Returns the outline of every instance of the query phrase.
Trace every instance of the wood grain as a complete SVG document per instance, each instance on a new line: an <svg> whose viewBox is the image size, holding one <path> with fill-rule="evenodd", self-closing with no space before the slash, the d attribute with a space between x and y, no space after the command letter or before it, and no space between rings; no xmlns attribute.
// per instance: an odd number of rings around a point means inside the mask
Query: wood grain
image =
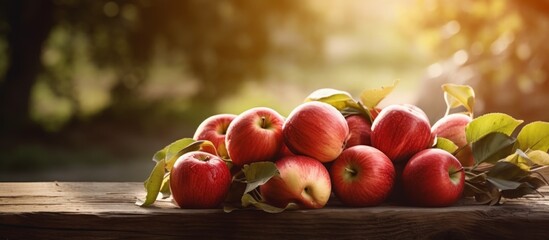
<svg viewBox="0 0 549 240"><path fill-rule="evenodd" d="M289 211L278 214L270 214L255 210L244 210L225 213L220 209L194 210L178 209L171 202L164 200L158 201L153 207L141 208L134 204L136 197L142 198L145 194L142 183L98 183L44 182L42 183L0 183L0 239L165 239L179 238L184 239L270 239L274 238L291 239L476 239L549 239L549 197L549 188L545 187L540 190L544 196L532 195L525 198L510 200L499 206L485 206L461 204L445 208L421 208L387 205L370 208L345 208L333 201L324 209Z"/></svg>

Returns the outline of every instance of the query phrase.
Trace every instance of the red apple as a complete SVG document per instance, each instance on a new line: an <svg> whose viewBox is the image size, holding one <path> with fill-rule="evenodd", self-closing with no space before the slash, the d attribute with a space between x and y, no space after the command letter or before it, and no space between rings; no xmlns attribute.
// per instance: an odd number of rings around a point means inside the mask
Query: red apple
<svg viewBox="0 0 549 240"><path fill-rule="evenodd" d="M218 155L223 158L228 158L228 155L225 144L225 135L227 131L228 127L234 118L237 116L233 114L218 114L209 117L202 122L197 128L193 137L193 139L198 140L207 140L213 143L216 148ZM216 154L207 149L204 151Z"/></svg>
<svg viewBox="0 0 549 240"><path fill-rule="evenodd" d="M470 116L463 114L456 113L447 115L437 121L432 127L432 133L437 136L445 138L455 143L460 149L456 152L456 156L463 166L469 167L474 165L474 160L472 152L471 146L467 144L465 127L473 120Z"/></svg>
<svg viewBox="0 0 549 240"><path fill-rule="evenodd" d="M406 162L396 162L398 163L393 163L393 166L395 170L395 179L394 184L388 198L387 199L388 202L391 202L397 204L405 204L405 197L402 185L402 175Z"/></svg>
<svg viewBox="0 0 549 240"><path fill-rule="evenodd" d="M295 155L296 156L288 156L278 160L275 163L281 175L272 178L266 183L260 186L260 192L266 202L274 206L282 208L286 207L290 203L294 203L301 208L308 209L322 208L327 202L331 193L331 186L330 177L328 172L321 162L308 157Z"/></svg>
<svg viewBox="0 0 549 240"><path fill-rule="evenodd" d="M326 103L314 101L304 103L295 108L289 115L283 127L283 132L284 140L287 146L293 153L308 156L323 162L329 162L335 160L345 147L349 132L349 129L346 121L342 114L334 107Z"/></svg>
<svg viewBox="0 0 549 240"><path fill-rule="evenodd" d="M278 159L288 156L292 156L295 155L294 153L290 151L288 147L283 142L283 145L278 153L275 157L275 160Z"/></svg>
<svg viewBox="0 0 549 240"><path fill-rule="evenodd" d="M349 137L346 144L346 148L349 148L353 146L360 145L371 145L370 134L371 136L371 125L368 120L364 117L360 115L350 115L345 118L347 122L349 129Z"/></svg>
<svg viewBox="0 0 549 240"><path fill-rule="evenodd" d="M257 107L248 110L238 115L228 127L226 137L226 145L229 156L234 164L240 166L251 163L261 161L269 161L273 159L280 150L283 144L282 130L282 126L284 122L284 118L279 113L272 109L264 107Z"/></svg>
<svg viewBox="0 0 549 240"><path fill-rule="evenodd" d="M339 157L334 162L330 170L330 175L333 182L334 193L343 204L354 207L376 206L380 204L388 197L394 183L395 177L395 170L391 161L384 153L370 146L360 145L345 149Z"/></svg>
<svg viewBox="0 0 549 240"><path fill-rule="evenodd" d="M170 173L170 186L172 194L174 200L180 208L214 208L219 206L223 201L228 193L232 178L231 174L228 167L224 161L219 157L209 153L198 151L193 151L182 155L176 161Z"/></svg>
<svg viewBox="0 0 549 240"><path fill-rule="evenodd" d="M419 108L412 105L391 105L386 107L381 111L372 124L372 131L371 138L372 146L378 149L384 153L394 162L405 162L416 153L430 147L433 143L433 138L429 121L425 113Z"/></svg>
<svg viewBox="0 0 549 240"><path fill-rule="evenodd" d="M452 154L440 149L433 148L424 150L418 153L411 158L406 165L402 174L402 181L403 187L406 197L411 203L419 206L432 207L440 207L449 206L455 203L461 197L464 188L465 174L462 165Z"/></svg>

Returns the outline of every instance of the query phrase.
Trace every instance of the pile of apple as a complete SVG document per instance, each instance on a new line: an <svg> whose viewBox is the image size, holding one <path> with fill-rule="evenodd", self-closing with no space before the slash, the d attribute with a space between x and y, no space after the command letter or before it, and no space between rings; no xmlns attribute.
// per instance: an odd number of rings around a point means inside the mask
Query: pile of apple
<svg viewBox="0 0 549 240"><path fill-rule="evenodd" d="M266 107L252 108L238 115L222 114L212 116L204 120L196 130L193 138L180 140L155 154L155 159L159 160L145 186L148 192L146 203L140 202L140 206L153 203L159 192L171 194L176 204L182 208L215 208L236 202L232 207L240 208L252 205L267 211L275 212L294 207L304 209L323 208L333 194L342 204L352 207L376 206L388 201L423 207L442 207L452 205L463 196L466 174L465 168L470 168L475 164L471 147L466 138L466 128L472 120L471 115L460 113L447 114L431 126L427 115L418 107L408 104L396 104L381 108L375 107L387 93L386 89L370 92L371 98L356 102L346 93L331 89L321 89L311 94L305 102L295 108L286 118L274 110ZM444 145L459 149L450 151Z"/></svg>

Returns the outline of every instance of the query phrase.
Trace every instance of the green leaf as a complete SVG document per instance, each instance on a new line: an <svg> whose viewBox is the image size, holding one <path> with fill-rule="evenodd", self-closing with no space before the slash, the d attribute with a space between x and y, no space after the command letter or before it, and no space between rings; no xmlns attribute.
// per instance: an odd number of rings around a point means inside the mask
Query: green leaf
<svg viewBox="0 0 549 240"><path fill-rule="evenodd" d="M471 182L466 180L464 190L464 196L474 196L475 200L478 204L486 204L493 205L498 204L501 198L501 194L499 190L496 186L490 182L486 181L480 182Z"/></svg>
<svg viewBox="0 0 549 240"><path fill-rule="evenodd" d="M259 201L252 196L251 194L247 193L242 196L242 206L244 207L253 206L266 212L271 213L278 213L283 212L286 208L282 208L276 207L261 201Z"/></svg>
<svg viewBox="0 0 549 240"><path fill-rule="evenodd" d="M170 158L175 154L181 149L190 144L195 142L195 140L191 138L184 138L175 141L166 146L162 149L156 152L153 156L153 160L157 162L161 160L165 160L165 161Z"/></svg>
<svg viewBox="0 0 549 240"><path fill-rule="evenodd" d="M313 92L308 96L306 97L305 102L312 101L318 101L330 104L339 110L342 110L348 107L356 107L357 103L348 92L343 91L329 88L323 88L317 90Z"/></svg>
<svg viewBox="0 0 549 240"><path fill-rule="evenodd" d="M518 148L514 154L508 156L505 160L507 162L513 163L525 171L530 171L534 165L541 166L549 166L549 153L545 152L541 150L529 151L526 153L519 149Z"/></svg>
<svg viewBox="0 0 549 240"><path fill-rule="evenodd" d="M472 115L474 109L475 101L475 94L473 88L467 85L447 84L442 84L442 88L444 92L444 97L446 102L447 108L446 115L448 115L451 109L458 107L463 106L467 109L469 116L473 116Z"/></svg>
<svg viewBox="0 0 549 240"><path fill-rule="evenodd" d="M149 177L144 183L147 193L145 201L138 199L136 202L136 204L143 207L150 205L155 202L157 198L164 178L165 172L165 165L166 165L164 160L159 160L156 164L151 173Z"/></svg>
<svg viewBox="0 0 549 240"><path fill-rule="evenodd" d="M435 147L441 149L442 149L452 154L459 148L455 143L450 140L446 138L441 137L437 137Z"/></svg>
<svg viewBox="0 0 549 240"><path fill-rule="evenodd" d="M244 208L252 205L267 212L280 212L285 210L285 208L277 208L266 203L260 200L261 198L258 187L269 181L272 177L276 176L280 173L273 162L256 162L254 163L244 165L241 171L235 174L229 193L224 202L224 212L230 212L237 209ZM238 178L243 175L244 175L244 179L240 179Z"/></svg>
<svg viewBox="0 0 549 240"><path fill-rule="evenodd" d="M236 180L233 178L229 191L226 198L223 203L225 213L226 212L231 212L234 210L242 208L242 202L241 200L243 195L247 184L243 182Z"/></svg>
<svg viewBox="0 0 549 240"><path fill-rule="evenodd" d="M493 163L499 160L503 159L508 156L512 153L513 146L516 140L510 136L497 132L493 132L483 137L479 140L473 143L472 146L473 157L477 166L481 163L485 162L489 163Z"/></svg>
<svg viewBox="0 0 549 240"><path fill-rule="evenodd" d="M530 172L526 171L522 169L516 165L508 162L502 161L496 163L493 167L488 170L486 174L489 180L490 178L495 179L500 179L510 181L519 181L525 177L529 176Z"/></svg>
<svg viewBox="0 0 549 240"><path fill-rule="evenodd" d="M521 120L517 120L510 116L506 114L502 113L490 113L473 119L466 127L466 138L468 143L473 143L477 141L487 135L491 133L497 132L510 136L514 131L523 121Z"/></svg>
<svg viewBox="0 0 549 240"><path fill-rule="evenodd" d="M498 189L503 190L509 190L516 189L521 186L521 183L519 182L496 178L488 177L487 180L496 186Z"/></svg>
<svg viewBox="0 0 549 240"><path fill-rule="evenodd" d="M398 84L400 80L396 80L392 85L388 86L382 86L381 88L373 89L368 89L363 91L360 96L361 103L367 108L369 109L373 109L387 96L391 93Z"/></svg>
<svg viewBox="0 0 549 240"><path fill-rule="evenodd" d="M549 151L549 122L545 122L537 121L538 122L533 122L526 125L522 128L517 137L517 141L518 148L524 151L531 150L541 150L545 152Z"/></svg>
<svg viewBox="0 0 549 240"><path fill-rule="evenodd" d="M520 168L525 171L530 171L531 164L529 163L531 162L529 158L524 152L519 149L517 149L514 154L512 154L506 157L504 161L514 164Z"/></svg>
<svg viewBox="0 0 549 240"><path fill-rule="evenodd" d="M162 198L165 199L169 197L170 197L171 193L170 184L170 174L165 174L160 190L161 195L162 193Z"/></svg>
<svg viewBox="0 0 549 240"><path fill-rule="evenodd" d="M529 194L539 193L536 190L541 187L546 185L546 183L542 180L538 178L530 176L526 176L528 177L523 178L521 182L520 186L514 189L505 190L501 191L503 197L508 198L519 198Z"/></svg>
<svg viewBox="0 0 549 240"><path fill-rule="evenodd" d="M273 177L279 174L279 172L276 166L273 162L256 162L248 165L244 165L243 170L242 170L245 175L247 185L244 193L247 193L255 189L259 186L265 183Z"/></svg>
<svg viewBox="0 0 549 240"><path fill-rule="evenodd" d="M541 150L537 150L533 151L530 151L526 154L532 163L536 165L545 166L549 166L549 153L545 152Z"/></svg>
<svg viewBox="0 0 549 240"><path fill-rule="evenodd" d="M153 156L153 161L157 162L165 159L166 158L166 154L168 147L169 146L167 146L162 149L156 152Z"/></svg>

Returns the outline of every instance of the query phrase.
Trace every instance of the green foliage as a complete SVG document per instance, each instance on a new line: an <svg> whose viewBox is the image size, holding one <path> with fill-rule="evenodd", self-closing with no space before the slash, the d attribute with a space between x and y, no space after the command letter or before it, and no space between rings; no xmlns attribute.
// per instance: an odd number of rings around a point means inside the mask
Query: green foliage
<svg viewBox="0 0 549 240"><path fill-rule="evenodd" d="M352 98L351 94L347 92L339 90L333 89L324 88L315 91L305 98L305 102L310 101L318 101L323 102L329 104L333 106L337 109L341 111L344 116L355 114L359 114L364 116L371 121L372 117L370 112L368 108L364 106L361 102L358 102Z"/></svg>
<svg viewBox="0 0 549 240"><path fill-rule="evenodd" d="M137 199L135 204L141 206L146 206L150 205L155 202L162 186L165 173L166 164L164 158L163 160L158 161L152 171L148 179L144 181L144 186L147 192L145 200Z"/></svg>
<svg viewBox="0 0 549 240"><path fill-rule="evenodd" d="M510 136L520 124L521 120L516 120L509 116L495 113L488 116L479 117L469 124L467 131L472 141L472 147L475 164L472 168L467 170L466 181L467 181L466 196L474 196L477 202L491 205L498 204L502 197L507 198L512 198L521 197L527 194L535 193L537 188L548 184L545 180L534 177L531 169L536 166L545 166L549 165L549 153L538 150L532 151L527 147L533 144L516 144L518 139ZM538 139L538 135L530 130L522 128L520 135L524 142L530 142L523 139ZM526 147L524 150L517 149L516 145ZM533 137L526 137L531 134ZM535 143L540 141L534 140Z"/></svg>
<svg viewBox="0 0 549 240"><path fill-rule="evenodd" d="M442 88L444 92L444 98L447 106L446 115L448 115L451 109L456 108L462 106L466 108L468 116L472 116L475 102L475 98L474 91L471 87L467 85L447 84L442 84Z"/></svg>
<svg viewBox="0 0 549 240"><path fill-rule="evenodd" d="M502 113L489 113L472 120L466 128L466 136L467 142L472 143L477 141L490 133L497 132L510 136L514 131L523 121L521 120L517 120L510 116L506 114Z"/></svg>
<svg viewBox="0 0 549 240"><path fill-rule="evenodd" d="M536 121L528 124L523 127L519 133L517 137L518 143L516 147L519 149L526 150L528 149L533 150L541 150L546 152L549 151L549 123L547 122Z"/></svg>
<svg viewBox="0 0 549 240"><path fill-rule="evenodd" d="M397 80L392 85L388 86L382 86L381 88L367 89L361 92L360 99L363 105L367 107L369 109L373 109L384 99L392 92L399 83L401 81Z"/></svg>
<svg viewBox="0 0 549 240"><path fill-rule="evenodd" d="M259 162L249 165L245 165L242 170L245 176L246 182L247 184L244 193L247 193L266 183L270 179L274 176L279 174L278 170L275 164L271 162Z"/></svg>
<svg viewBox="0 0 549 240"><path fill-rule="evenodd" d="M533 176L535 168L549 165L549 155L547 151L547 122L537 122L526 125L521 129L516 138L514 136L523 120L518 120L504 113L489 113L473 119L465 128L465 133L468 144L472 149L473 157L475 162L474 166L465 168L466 178L466 183L463 196L474 197L477 203L494 205L500 203L501 198L515 198L530 194L535 193L537 188L548 184L545 179ZM462 106L472 115L475 98L474 90L470 86L462 85L444 84L443 88L447 107L447 114L451 109ZM452 153L457 147L453 147L447 142L451 142L443 138L438 138L435 147L444 149Z"/></svg>
<svg viewBox="0 0 549 240"><path fill-rule="evenodd" d="M326 88L316 90L306 97L305 102L312 101L319 101L330 104L339 110L342 110L348 107L356 106L356 102L351 95L347 92L339 90Z"/></svg>
<svg viewBox="0 0 549 240"><path fill-rule="evenodd" d="M273 162L255 162L255 163L244 165L242 169L237 173L233 179L229 193L224 203L224 212L231 212L238 209L246 208L251 206L269 213L279 213L293 206L293 204L289 204L287 208L281 208L275 207L263 201L261 194L259 192L258 187L264 184L273 177L279 175L279 172L276 166Z"/></svg>
<svg viewBox="0 0 549 240"><path fill-rule="evenodd" d="M167 0L149 1L62 1L53 1L53 9L39 9L55 19L50 29L28 29L28 31L45 30L49 35L48 39L35 45L44 45L44 54L36 60L42 60L44 68L36 72L29 70L29 74L36 75L35 80L47 87L41 87L33 97L33 119L47 126L53 131L61 129L66 122L75 119L86 119L109 111L118 112L131 111L150 112L144 107L158 101L168 105L173 99L207 103L211 106L224 97L237 91L246 80L262 81L269 71L269 62L276 58L295 65L314 64L319 60L324 38L324 30L315 26L324 22L310 3L297 1L283 0L274 2L242 1L171 1ZM158 85L178 85L167 87L172 90L178 89L176 96L154 93L153 98L144 90L151 81L151 75L156 71L166 71L164 65L169 65L172 76L161 76L165 78L175 78L177 81L162 81ZM54 95L54 100L64 101L63 113L51 112L41 106L40 95ZM10 23L5 11L0 12L0 32L0 48ZM280 35L298 36L288 42L280 41ZM62 118L53 122L51 114L61 114ZM31 5L30 10L24 9L18 15L34 11ZM23 48L28 46L7 46Z"/></svg>
<svg viewBox="0 0 549 240"><path fill-rule="evenodd" d="M491 132L472 144L472 148L474 160L476 165L483 163L494 163L508 156L512 151L513 146L516 140L508 135L498 132Z"/></svg>
<svg viewBox="0 0 549 240"><path fill-rule="evenodd" d="M545 105L548 100L549 81L544 73L549 66L549 48L546 42L549 32L545 31L549 22L549 6L543 1L521 1L517 0L503 1L480 0L476 1L455 1L437 0L429 1L419 0L406 11L407 15L403 20L407 31L412 38L422 45L437 63L432 65L436 71L430 71L429 80L473 85L477 93L477 101L483 103L475 110L479 113L502 111L514 116L518 116L527 121L532 121L549 118Z"/></svg>
<svg viewBox="0 0 549 240"><path fill-rule="evenodd" d="M342 114L346 116L356 114L362 115L372 122L372 113L381 101L387 97L394 89L400 81L398 80L389 86L383 86L379 88L370 88L362 91L360 95L360 101L354 100L350 93L340 90L325 88L316 90L306 97L305 101L319 101L327 103L333 106L342 112Z"/></svg>
<svg viewBox="0 0 549 240"><path fill-rule="evenodd" d="M441 137L437 137L436 139L436 143L434 147L437 148L442 149L452 154L454 154L459 147L453 142L450 140L446 138Z"/></svg>

